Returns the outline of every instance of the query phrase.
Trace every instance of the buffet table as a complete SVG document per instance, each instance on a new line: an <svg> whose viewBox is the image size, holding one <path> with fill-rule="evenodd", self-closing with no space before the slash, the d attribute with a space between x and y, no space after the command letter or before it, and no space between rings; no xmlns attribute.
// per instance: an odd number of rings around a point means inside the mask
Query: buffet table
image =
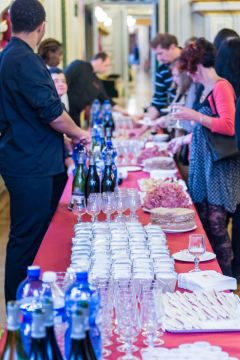
<svg viewBox="0 0 240 360"><path fill-rule="evenodd" d="M55 271L65 271L70 264L71 244L71 239L73 236L73 227L76 222L76 218L67 208L71 193L71 179L69 179L61 199L58 207L33 264L41 266L42 271L52 270ZM171 348L179 345L183 343L191 343L197 341L207 341L213 345L221 346L223 350L240 359L240 346L238 342L239 336L239 332L224 333L203 333L177 334L165 333L163 339L165 342L164 346ZM173 253L187 248L189 235L195 232L197 234L205 234L201 222L196 214L197 229L195 231L176 234L168 234L167 239L170 252ZM128 174L128 179L124 181L122 187L137 187L137 180L149 176L146 173L139 171ZM200 263L201 270L212 270L221 271L216 260ZM175 268L178 273L187 272L193 268L193 263L187 263L176 261ZM145 213L140 209L137 213L140 221L144 225L148 224L150 219L149 214ZM107 359L114 360L121 354L116 351L116 343L111 347L112 353ZM210 244L205 235L206 245L207 250L212 251ZM139 347L144 347L139 336L138 344L136 343ZM84 215L83 219L89 220L88 215ZM103 219L104 214L98 217Z"/></svg>

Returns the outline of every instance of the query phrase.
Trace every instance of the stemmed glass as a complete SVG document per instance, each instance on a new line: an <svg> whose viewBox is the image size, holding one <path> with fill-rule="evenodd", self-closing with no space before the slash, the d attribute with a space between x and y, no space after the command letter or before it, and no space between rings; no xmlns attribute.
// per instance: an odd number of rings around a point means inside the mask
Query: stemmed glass
<svg viewBox="0 0 240 360"><path fill-rule="evenodd" d="M74 200L74 202L72 208L72 212L78 216L77 219L78 224L81 220L82 216L86 213L86 201L84 196L82 196Z"/></svg>
<svg viewBox="0 0 240 360"><path fill-rule="evenodd" d="M123 214L128 208L128 195L127 190L123 189L119 189L115 194L116 200L116 209L118 213L117 217L115 219L116 222L124 222L125 220L125 218Z"/></svg>
<svg viewBox="0 0 240 360"><path fill-rule="evenodd" d="M111 219L111 214L114 213L116 208L115 195L113 192L104 192L102 195L102 211L106 214L107 218L107 222L110 223Z"/></svg>
<svg viewBox="0 0 240 360"><path fill-rule="evenodd" d="M177 103L175 103L171 105L170 110L170 115L169 126L172 127L179 127L179 121L180 120L176 119L175 115L178 111L179 104Z"/></svg>
<svg viewBox="0 0 240 360"><path fill-rule="evenodd" d="M155 299L154 289L144 290L140 304L140 312L141 326L145 331L142 335L146 334L147 338L143 343L151 347L162 345L165 342L159 338L159 334L158 330L162 328L162 322L163 314L162 316L163 311L158 309L160 303L158 299Z"/></svg>
<svg viewBox="0 0 240 360"><path fill-rule="evenodd" d="M120 360L136 360L139 359L131 354L139 349L133 345L135 338L139 332L139 317L136 296L132 288L133 287L122 288L122 287L115 290L115 306L117 322L117 329L120 336L120 342L124 341L124 345L119 346L116 350L127 353L123 356L118 358Z"/></svg>
<svg viewBox="0 0 240 360"><path fill-rule="evenodd" d="M200 259L199 261L200 256L204 254L206 250L205 242L204 239L204 235L198 234L194 234L189 236L189 243L188 247L189 253L193 255L194 257L194 269L190 271L193 272L195 272L200 271L199 264Z"/></svg>
<svg viewBox="0 0 240 360"><path fill-rule="evenodd" d="M135 222L137 219L136 213L137 209L141 206L140 196L138 190L136 189L128 189L129 200L129 204L130 212L129 221Z"/></svg>
<svg viewBox="0 0 240 360"><path fill-rule="evenodd" d="M97 217L101 210L101 194L97 193L91 193L88 198L87 201L87 212L92 218L92 222L93 222L97 221Z"/></svg>

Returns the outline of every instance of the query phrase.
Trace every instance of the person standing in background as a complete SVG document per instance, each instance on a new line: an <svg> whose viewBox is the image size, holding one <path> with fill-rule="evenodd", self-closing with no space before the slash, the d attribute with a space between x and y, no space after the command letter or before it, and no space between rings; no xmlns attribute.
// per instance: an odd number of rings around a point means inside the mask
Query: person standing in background
<svg viewBox="0 0 240 360"><path fill-rule="evenodd" d="M69 64L65 70L66 80L67 78L68 89L69 105L70 109L69 111L70 115L78 126L80 123L80 114L86 107L91 105L94 100L97 99L102 103L108 99L113 107L113 110L121 113L124 115L129 116L128 112L124 109L119 106L113 101L110 99L105 90L102 81L98 78L97 74L101 74L106 73L110 66L110 58L108 54L104 52L100 53L96 54L90 62L85 61L81 60L76 60Z"/></svg>
<svg viewBox="0 0 240 360"><path fill-rule="evenodd" d="M10 13L13 35L9 43L0 55L0 171L10 195L10 211L11 225L6 255L5 272L5 301L15 300L17 286L26 276L27 266L31 265L38 250L51 218L53 210L61 195L54 192L54 184L59 175L64 172L64 157L63 132L72 139L73 143L88 142L88 134L77 126L63 109L62 105L48 70L40 57L33 52L40 42L45 32L45 11L40 1L36 0L15 0L10 7Z"/></svg>
<svg viewBox="0 0 240 360"><path fill-rule="evenodd" d="M61 43L57 40L52 38L47 38L41 42L38 48L38 54L39 54L46 64L48 68L57 67L61 63L63 56L63 47Z"/></svg>
<svg viewBox="0 0 240 360"><path fill-rule="evenodd" d="M151 105L148 110L146 116L148 116L153 120L159 118L162 114L160 109L166 108L174 99L176 94L175 89L172 85L172 75L170 67L171 63L180 56L181 50L178 46L177 38L173 35L166 33L162 33L164 34L159 34L152 40L150 44L156 55L157 60L160 64L156 74L155 87L155 91L152 100Z"/></svg>
<svg viewBox="0 0 240 360"><path fill-rule="evenodd" d="M38 48L38 53L41 57L45 63L48 69L50 70L59 66L62 61L63 57L63 47L61 43L57 40L52 38L47 38L41 42ZM69 110L69 102L67 93L66 92L63 96L62 94L61 100L65 107L68 112Z"/></svg>

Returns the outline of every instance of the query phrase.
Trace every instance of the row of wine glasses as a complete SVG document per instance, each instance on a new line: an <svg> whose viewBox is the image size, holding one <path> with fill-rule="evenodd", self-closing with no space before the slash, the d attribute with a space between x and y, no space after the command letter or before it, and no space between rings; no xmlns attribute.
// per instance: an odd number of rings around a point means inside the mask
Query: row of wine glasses
<svg viewBox="0 0 240 360"><path fill-rule="evenodd" d="M125 279L119 279L118 281L110 282L98 285L99 290L103 299L102 308L102 321L106 327L103 335L104 357L110 356L111 352L107 347L111 344L110 340L114 326L112 320L115 313L115 332L117 336L117 341L121 344L117 348L118 352L125 354L117 358L119 360L136 360L140 359L133 354L140 349L134 344L137 340L138 335L142 333L144 340L144 344L151 347L160 346L165 342L160 338L163 334L162 329L162 324L164 312L163 310L162 293L160 289L153 283L149 286L142 285L141 295L137 296L133 282ZM112 311L114 307L115 312Z"/></svg>
<svg viewBox="0 0 240 360"><path fill-rule="evenodd" d="M87 213L92 217L92 222L96 222L98 216L101 211L106 215L106 219L108 223L111 221L111 216L116 212L118 213L115 219L116 222L122 222L126 221L126 216L125 218L124 214L129 208L130 212L128 221L137 221L136 211L141 205L139 193L136 189L119 189L114 192L94 193L90 194L86 202L85 196L75 200L73 205L72 212L77 215L79 223L83 215Z"/></svg>

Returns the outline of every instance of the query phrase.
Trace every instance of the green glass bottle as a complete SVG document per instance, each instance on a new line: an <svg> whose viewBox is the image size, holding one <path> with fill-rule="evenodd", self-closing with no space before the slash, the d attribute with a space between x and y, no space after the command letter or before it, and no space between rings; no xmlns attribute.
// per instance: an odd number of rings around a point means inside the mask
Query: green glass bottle
<svg viewBox="0 0 240 360"><path fill-rule="evenodd" d="M54 331L53 312L53 302L49 299L44 299L42 303L44 314L45 319L46 335L46 342L47 352L49 359L59 360L63 360L63 358L57 343Z"/></svg>
<svg viewBox="0 0 240 360"><path fill-rule="evenodd" d="M70 350L69 357L68 355L68 360L92 360L89 356L86 348L85 339L84 318L82 312L78 310L74 313L72 315L71 339Z"/></svg>
<svg viewBox="0 0 240 360"><path fill-rule="evenodd" d="M81 308L83 312L83 319L85 334L85 340L84 338L85 345L89 359L92 360L97 360L91 340L90 333L89 314L89 303L86 301L81 301Z"/></svg>
<svg viewBox="0 0 240 360"><path fill-rule="evenodd" d="M87 199L90 193L99 193L100 191L100 180L97 171L96 167L95 158L93 154L91 154L90 157L89 169L86 181L86 185L85 190L86 197Z"/></svg>
<svg viewBox="0 0 240 360"><path fill-rule="evenodd" d="M44 315L42 311L43 310L36 310L32 315L31 336L31 347L30 351L29 360L51 360L48 355L47 350L45 322Z"/></svg>
<svg viewBox="0 0 240 360"><path fill-rule="evenodd" d="M84 168L84 160L85 155L82 153L79 154L78 166L77 171L74 177L72 185L72 193L70 205L70 209L72 209L74 204L74 202L79 202L80 199L85 196L86 179L86 174Z"/></svg>
<svg viewBox="0 0 240 360"><path fill-rule="evenodd" d="M22 342L20 331L20 317L19 306L16 302L12 301L7 303L7 333L6 342L1 355L0 360L27 360L28 358L25 353Z"/></svg>
<svg viewBox="0 0 240 360"><path fill-rule="evenodd" d="M116 181L114 173L112 167L112 157L111 153L107 153L106 156L105 166L103 178L101 184L101 192L114 192L116 184Z"/></svg>

